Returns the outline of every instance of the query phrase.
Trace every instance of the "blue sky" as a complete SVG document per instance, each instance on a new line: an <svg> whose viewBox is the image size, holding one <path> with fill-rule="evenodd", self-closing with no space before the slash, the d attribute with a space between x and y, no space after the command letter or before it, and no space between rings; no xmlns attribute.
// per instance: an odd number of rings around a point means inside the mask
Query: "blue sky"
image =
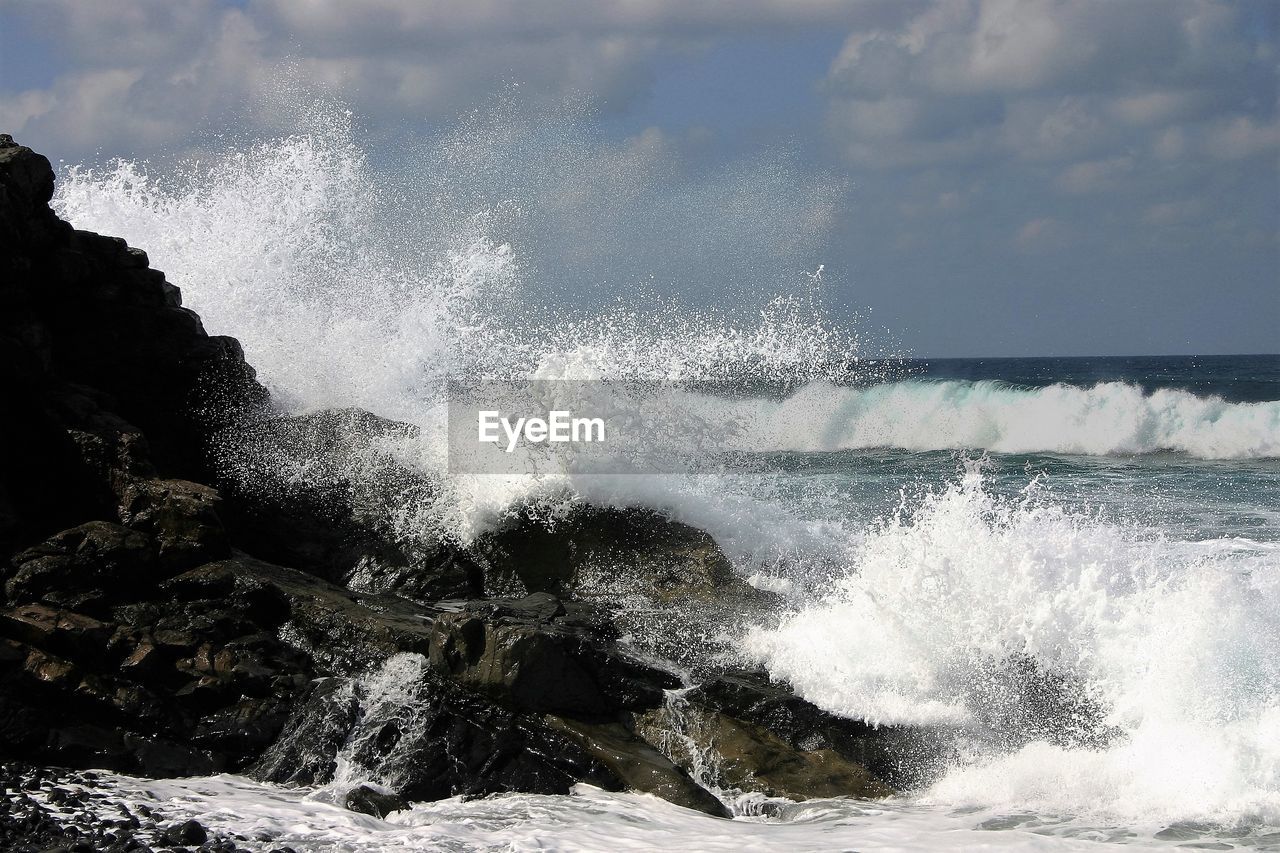
<svg viewBox="0 0 1280 853"><path fill-rule="evenodd" d="M535 126L569 99L588 108L567 132L588 137L566 165L530 169L529 191L548 194L573 169L600 173L584 185L597 213L637 171L657 186L632 198L611 229L548 218L535 253L584 299L631 279L653 276L697 302L727 297L711 280L732 277L739 293L754 274L763 293L778 289L777 278L825 264L833 304L921 356L1280 352L1280 121L1277 109L1280 3L1195 0L743 0L605 0L579 4L560 0L290 0L126 0L105 4L50 0L0 0L0 128L57 160L76 162L119 156L165 159L199 150L212 126L268 135L297 129L279 105L281 79L349 105L369 143L371 161L393 170L409 136L442 133L498 99ZM730 228L724 209L748 210Z"/></svg>

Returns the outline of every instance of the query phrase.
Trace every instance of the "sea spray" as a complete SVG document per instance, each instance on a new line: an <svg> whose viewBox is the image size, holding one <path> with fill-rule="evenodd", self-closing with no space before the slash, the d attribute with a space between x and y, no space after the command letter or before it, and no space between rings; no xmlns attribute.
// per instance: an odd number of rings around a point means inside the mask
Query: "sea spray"
<svg viewBox="0 0 1280 853"><path fill-rule="evenodd" d="M730 311L624 302L599 315L541 302L524 273L527 255L501 235L520 234L519 222L545 210L535 198L495 200L475 189L477 177L517 165L506 150L483 164L474 162L489 146L511 146L510 133L485 125L473 138L445 137L393 175L374 175L357 143L348 117L337 115L321 130L280 140L257 142L174 173L150 174L145 165L121 160L103 169L68 168L60 181L54 206L75 225L113 232L149 249L153 263L184 289L185 304L199 312L210 332L235 334L279 405L296 412L353 405L417 426L420 437L380 448L438 480L437 496L394 519L406 536L421 533L468 539L513 507L547 506L548 513L576 498L577 484L555 479L447 478L443 388L447 378L712 379L755 377L796 381L842 373L857 354L856 334L814 313L812 294L739 292ZM599 180L646 180L625 168L620 174L603 173ZM751 176L735 172L733 179L749 185ZM712 182L713 194L725 192L724 182ZM767 216L768 205L745 206ZM525 156L521 168L539 169Z"/></svg>
<svg viewBox="0 0 1280 853"><path fill-rule="evenodd" d="M965 733L964 759L926 792L927 801L957 805L1027 803L1038 810L1140 822L1198 819L1226 824L1275 823L1280 816L1279 754L1273 733L1280 693L1280 616L1280 563L1273 548L1241 542L1233 548L1205 549L1071 512L1041 498L1033 484L1019 498L1000 498L985 489L981 465L973 462L956 482L913 503L906 501L851 553L848 573L776 626L756 628L744 638L745 652L814 703L843 715L891 724L941 724ZM1048 707L1054 716L1000 719L1012 689L997 662L1032 662L1068 693Z"/></svg>

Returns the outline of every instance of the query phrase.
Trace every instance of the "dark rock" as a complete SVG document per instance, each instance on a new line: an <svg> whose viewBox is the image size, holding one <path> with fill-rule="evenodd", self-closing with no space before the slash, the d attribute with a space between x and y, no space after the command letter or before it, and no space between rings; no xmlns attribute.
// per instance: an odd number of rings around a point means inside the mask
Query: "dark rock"
<svg viewBox="0 0 1280 853"><path fill-rule="evenodd" d="M760 675L746 672L719 676L679 696L672 696L664 707L637 718L636 731L660 749L677 764L685 768L704 767L714 785L794 799L843 796L881 797L930 777L940 765L943 753L941 738L926 730L879 727L829 714Z"/></svg>
<svg viewBox="0 0 1280 853"><path fill-rule="evenodd" d="M417 428L378 417L358 409L340 409L293 417L275 417L224 433L217 441L219 468L229 494L228 525L244 549L279 564L297 568L366 592L392 592L420 601L474 597L482 594L483 576L480 567L456 546L422 534L418 529L400 529L400 519L432 500L435 489L425 476L400 464L389 451L392 443L416 436Z"/></svg>
<svg viewBox="0 0 1280 853"><path fill-rule="evenodd" d="M114 632L114 627L87 616L41 604L18 605L0 614L0 634L4 637L60 654L88 661L103 661L107 654L107 644Z"/></svg>
<svg viewBox="0 0 1280 853"><path fill-rule="evenodd" d="M641 732L665 747L676 762L691 769L703 758L701 753L712 752L716 757L710 764L711 782L718 786L801 800L813 797L884 797L893 791L864 767L829 749L801 749L792 746L767 729L736 719L724 713L693 707L677 713L668 708L650 715L640 727ZM680 737L670 737L674 730Z"/></svg>
<svg viewBox="0 0 1280 853"><path fill-rule="evenodd" d="M191 846L204 844L208 839L207 830L197 821L192 819L170 827L164 832L164 839L171 845L186 845Z"/></svg>
<svg viewBox="0 0 1280 853"><path fill-rule="evenodd" d="M187 775L240 767L274 741L289 714L292 698L304 689L310 677L312 660L279 640L275 633L290 613L290 601L282 590L257 578L214 573L213 581L197 571L186 585L166 586L167 603L145 602L110 607L105 615L118 624L38 603L15 606L0 614L0 703L0 754L59 762L68 766L98 766L130 772Z"/></svg>
<svg viewBox="0 0 1280 853"><path fill-rule="evenodd" d="M120 513L122 522L151 536L157 546L159 563L167 570L179 571L231 555L228 540L217 512L221 499L216 490L196 483L180 480L145 479L132 481L123 491Z"/></svg>
<svg viewBox="0 0 1280 853"><path fill-rule="evenodd" d="M346 742L359 714L359 700L349 679L327 678L315 681L304 699L296 704L277 741L267 750L250 771L255 778L280 784L307 786L323 784L332 779L339 750Z"/></svg>
<svg viewBox="0 0 1280 853"><path fill-rule="evenodd" d="M692 705L700 705L772 732L792 748L829 750L864 767L892 788L899 789L920 784L932 778L950 756L947 733L939 730L922 727L879 726L830 714L796 695L788 685L771 681L764 673L741 671L709 679L685 696Z"/></svg>
<svg viewBox="0 0 1280 853"><path fill-rule="evenodd" d="M589 593L595 584L616 592L622 586L663 599L733 594L755 597L756 591L735 577L732 566L708 533L649 510L587 507L550 525L522 517L479 539L473 550L489 565L491 583L501 588L515 582L528 592Z"/></svg>
<svg viewBox="0 0 1280 853"><path fill-rule="evenodd" d="M93 521L57 534L43 543L18 554L13 559L14 569L5 582L5 594L14 603L42 600L71 607L100 610L104 603L114 599L147 596L163 576L155 558L152 541L146 534L106 521Z"/></svg>
<svg viewBox="0 0 1280 853"><path fill-rule="evenodd" d="M7 398L0 412L0 446L9 448L0 461L0 549L6 553L85 520L114 518L113 475L138 469L138 456L163 476L197 478L206 474L205 443L208 437L264 407L267 399L235 340L207 336L197 316L181 306L177 289L147 265L146 254L130 250L122 240L74 230L49 209L54 174L47 160L23 146L0 145L0 384ZM129 435L146 434L146 450L131 451Z"/></svg>
<svg viewBox="0 0 1280 853"><path fill-rule="evenodd" d="M199 619L206 622L215 613L222 613L231 623L226 630L243 632L254 624L286 626L292 645L308 653L319 665L320 672L349 674L366 671L370 665L400 651L428 652L432 611L394 595L353 592L303 572L238 555L233 559L207 564L167 581L162 588L177 601L190 602L189 608L204 614ZM208 603L217 601L233 605L231 609L213 610Z"/></svg>
<svg viewBox="0 0 1280 853"><path fill-rule="evenodd" d="M543 720L551 729L568 734L589 754L600 761L630 789L652 794L675 804L717 817L730 817L731 813L715 796L695 782L686 771L620 723L591 723L548 716Z"/></svg>
<svg viewBox="0 0 1280 853"><path fill-rule="evenodd" d="M344 806L349 810L382 818L393 812L409 809L409 803L401 797L392 793L385 793L377 791L367 785L361 785L348 791L344 799Z"/></svg>
<svg viewBox="0 0 1280 853"><path fill-rule="evenodd" d="M615 638L604 624L592 620L590 610L574 604L572 616L554 597L537 593L525 599L469 603L458 612L440 614L433 625L430 658L433 666L459 683L486 694L520 710L558 714L583 719L604 719L623 711L636 711L655 707L663 701L663 690L680 684L673 675L631 660L612 645Z"/></svg>
<svg viewBox="0 0 1280 853"><path fill-rule="evenodd" d="M571 738L548 727L537 716L512 711L483 696L457 686L436 674L420 656L397 658L396 689L394 696L370 695L365 684L364 711L348 740L348 759L372 778L410 800L435 800L456 795L480 795L510 792L565 794L580 781L610 790L623 789L621 780Z"/></svg>
<svg viewBox="0 0 1280 853"><path fill-rule="evenodd" d="M719 671L717 661L733 653L723 642L745 618L775 612L780 602L775 594L755 589L735 574L732 565L709 534L648 509L585 507L551 525L521 517L478 539L472 550L486 566L486 588L492 595L509 591L546 591L596 604L608 611L617 628L629 636L634 649L650 658L670 661L693 676L704 677Z"/></svg>

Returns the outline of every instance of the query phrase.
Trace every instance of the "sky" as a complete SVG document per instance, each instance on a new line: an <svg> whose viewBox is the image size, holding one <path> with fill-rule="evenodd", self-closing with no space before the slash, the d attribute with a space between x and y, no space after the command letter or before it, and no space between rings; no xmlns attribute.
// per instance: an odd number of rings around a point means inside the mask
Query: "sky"
<svg viewBox="0 0 1280 853"><path fill-rule="evenodd" d="M859 319L893 346L923 356L1280 353L1280 3L1275 0L690 0L113 0L0 0L0 129L61 163L98 162L117 156L161 161L204 152L218 129L271 136L300 130L298 99L321 97L350 109L372 164L390 174L412 162L416 143L482 125L475 147L499 165L496 194L524 192L545 210L529 253L534 267L584 303L648 280L696 301L735 300L752 288L773 293L822 265L832 311ZM524 144L497 151L495 125L519 129Z"/></svg>

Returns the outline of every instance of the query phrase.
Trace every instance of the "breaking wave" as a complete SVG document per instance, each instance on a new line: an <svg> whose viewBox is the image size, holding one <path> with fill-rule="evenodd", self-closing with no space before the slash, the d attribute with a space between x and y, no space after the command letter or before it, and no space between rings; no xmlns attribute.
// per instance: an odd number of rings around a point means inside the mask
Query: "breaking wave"
<svg viewBox="0 0 1280 853"><path fill-rule="evenodd" d="M1176 541L1063 509L1043 497L1034 484L1020 495L1002 498L990 493L978 463L971 463L958 481L902 505L849 550L847 570L776 625L755 627L744 640L744 653L817 704L843 715L886 723L950 727L966 733L953 769L923 794L925 801L987 808L1015 802L1033 810L1161 824L1179 820L1280 823L1280 726L1280 552L1275 544L1241 540Z"/></svg>
<svg viewBox="0 0 1280 853"><path fill-rule="evenodd" d="M1170 451L1207 459L1264 458L1280 456L1280 402L1234 403L1175 389L1161 389L1148 394L1130 383L1108 382L1085 388L1063 385L1034 388L1015 387L996 381L907 381L862 388L837 388L821 381L807 386L780 404L763 407L756 417L760 449L808 451L827 451L884 448L915 450L977 449L1007 453L1051 453L1085 455L1128 455Z"/></svg>

